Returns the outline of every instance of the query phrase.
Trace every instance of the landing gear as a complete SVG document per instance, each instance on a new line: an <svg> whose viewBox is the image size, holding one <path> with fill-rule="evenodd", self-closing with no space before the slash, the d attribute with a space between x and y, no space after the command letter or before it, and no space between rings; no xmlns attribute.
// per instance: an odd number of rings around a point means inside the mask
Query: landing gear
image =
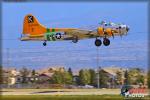
<svg viewBox="0 0 150 100"><path fill-rule="evenodd" d="M98 47L99 45L100 47L102 43L100 39L96 39L95 41L95 45Z"/></svg>
<svg viewBox="0 0 150 100"><path fill-rule="evenodd" d="M109 46L110 44L110 40L106 38L104 38L103 41L104 46ZM99 47L99 46L103 45L102 44L101 40L96 38L95 42L95 46Z"/></svg>
<svg viewBox="0 0 150 100"><path fill-rule="evenodd" d="M43 46L46 46L47 45L46 40L44 43L43 41Z"/></svg>
<svg viewBox="0 0 150 100"><path fill-rule="evenodd" d="M75 35L74 34L72 41L73 43L77 43L78 41L78 37Z"/></svg>
<svg viewBox="0 0 150 100"><path fill-rule="evenodd" d="M106 38L103 39L103 43L105 46L109 46L110 44L110 40Z"/></svg>

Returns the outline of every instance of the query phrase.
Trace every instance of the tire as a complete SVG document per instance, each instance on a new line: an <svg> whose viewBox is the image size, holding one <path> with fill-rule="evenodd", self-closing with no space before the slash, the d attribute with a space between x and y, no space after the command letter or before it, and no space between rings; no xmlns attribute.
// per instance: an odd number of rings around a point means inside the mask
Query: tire
<svg viewBox="0 0 150 100"><path fill-rule="evenodd" d="M78 37L74 35L72 41L73 43L77 43L78 41Z"/></svg>
<svg viewBox="0 0 150 100"><path fill-rule="evenodd" d="M45 41L43 44L43 46L46 46L47 45Z"/></svg>
<svg viewBox="0 0 150 100"><path fill-rule="evenodd" d="M97 47L101 46L102 43L100 39L96 39L95 42L95 46L97 46Z"/></svg>
<svg viewBox="0 0 150 100"><path fill-rule="evenodd" d="M104 38L103 43L105 46L109 46L110 44L110 40L106 38Z"/></svg>

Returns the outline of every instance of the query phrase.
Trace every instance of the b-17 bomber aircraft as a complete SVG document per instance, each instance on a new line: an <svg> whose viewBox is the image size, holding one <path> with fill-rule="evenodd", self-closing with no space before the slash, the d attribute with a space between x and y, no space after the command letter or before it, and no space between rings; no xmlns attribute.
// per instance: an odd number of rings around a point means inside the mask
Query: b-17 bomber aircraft
<svg viewBox="0 0 150 100"><path fill-rule="evenodd" d="M100 24L97 28L93 30L89 30L76 28L47 28L39 23L38 21L33 15L29 14L25 16L23 26L23 31L20 40L23 41L43 41L43 46L44 46L48 45L45 43L48 41L59 41L68 40L72 40L73 43L77 43L78 41L79 40L93 38L95 38L95 45L97 46L101 46L103 42L104 47L110 45L110 41L109 38L112 37L118 36L127 35L127 34L129 30L129 26L128 26L124 24L107 23L103 21ZM102 37L103 41L102 43L101 39Z"/></svg>

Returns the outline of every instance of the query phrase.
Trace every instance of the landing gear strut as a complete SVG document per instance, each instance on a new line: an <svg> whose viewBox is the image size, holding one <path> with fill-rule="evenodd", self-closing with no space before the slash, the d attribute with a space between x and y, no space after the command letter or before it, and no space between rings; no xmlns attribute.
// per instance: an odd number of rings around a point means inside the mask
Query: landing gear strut
<svg viewBox="0 0 150 100"><path fill-rule="evenodd" d="M100 39L96 39L95 41L95 45L98 47L101 46L102 43Z"/></svg>
<svg viewBox="0 0 150 100"><path fill-rule="evenodd" d="M47 44L45 40L43 43L43 46L46 46Z"/></svg>
<svg viewBox="0 0 150 100"><path fill-rule="evenodd" d="M109 46L110 44L110 40L106 38L103 39L103 43L105 46Z"/></svg>
<svg viewBox="0 0 150 100"><path fill-rule="evenodd" d="M77 43L78 41L78 36L74 35L72 41L73 43Z"/></svg>

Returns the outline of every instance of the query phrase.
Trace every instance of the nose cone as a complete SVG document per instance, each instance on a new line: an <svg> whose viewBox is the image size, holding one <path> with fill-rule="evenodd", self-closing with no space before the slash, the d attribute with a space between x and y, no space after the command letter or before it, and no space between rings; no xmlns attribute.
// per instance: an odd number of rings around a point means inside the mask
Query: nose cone
<svg viewBox="0 0 150 100"><path fill-rule="evenodd" d="M126 26L126 31L128 32L130 30L129 26Z"/></svg>

